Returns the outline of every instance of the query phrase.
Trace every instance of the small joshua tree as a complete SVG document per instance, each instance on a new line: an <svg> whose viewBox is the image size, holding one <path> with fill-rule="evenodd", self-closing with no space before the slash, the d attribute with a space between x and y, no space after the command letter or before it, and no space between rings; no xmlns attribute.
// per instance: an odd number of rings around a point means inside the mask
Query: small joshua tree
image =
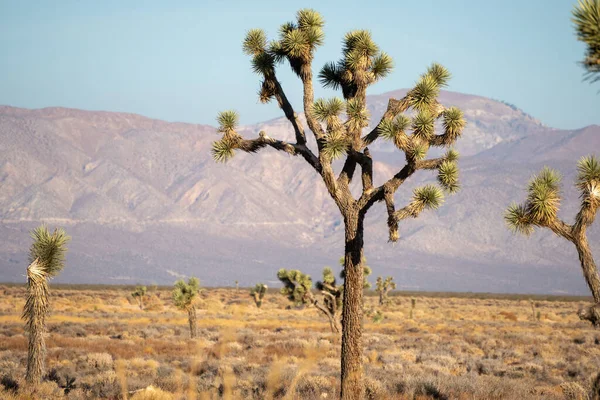
<svg viewBox="0 0 600 400"><path fill-rule="evenodd" d="M578 164L578 174L576 185L580 192L581 204L574 223L570 225L559 219L557 215L560 204L560 182L561 178L558 172L546 167L537 175L532 178L527 189L528 195L526 201L521 205L513 204L509 207L505 215L505 219L509 227L514 231L528 236L533 232L535 227L545 227L574 244L577 250L583 274L594 300L594 304L587 309L580 309L578 314L581 319L589 320L595 327L600 326L600 279L587 238L587 229L593 222L600 204L600 161L594 156L588 156L581 159Z"/></svg>
<svg viewBox="0 0 600 400"><path fill-rule="evenodd" d="M396 289L396 284L397 283L393 282L393 277L389 276L384 279L382 277L378 277L376 281L376 290L379 295L379 305L381 306L389 302L388 295L389 291Z"/></svg>
<svg viewBox="0 0 600 400"><path fill-rule="evenodd" d="M251 289L250 294L254 301L258 309L262 306L262 301L265 295L268 288L266 284L261 283L257 283L255 287Z"/></svg>
<svg viewBox="0 0 600 400"><path fill-rule="evenodd" d="M27 269L27 297L23 312L22 318L26 320L26 329L29 334L26 382L31 385L38 385L44 373L45 357L45 345L46 319L49 309L49 289L48 280L58 274L64 267L66 251L66 245L70 239L62 229L55 229L51 235L46 226L43 225L32 231L31 235L34 241L29 251L29 265Z"/></svg>
<svg viewBox="0 0 600 400"><path fill-rule="evenodd" d="M252 57L252 68L261 78L259 100L265 103L275 99L293 128L296 138L289 142L273 138L262 130L255 139L245 139L237 132L238 114L233 110L218 114L219 130L223 137L212 145L212 155L217 162L227 162L237 151L255 153L267 147L295 156L301 156L322 179L329 194L339 210L345 224L344 298L341 350L341 398L345 400L364 398L362 349L363 309L363 277L364 217L376 203L385 203L390 242L399 240L398 225L401 220L418 217L425 209L437 209L443 202L443 190L453 194L458 188L458 154L450 149L440 158L426 159L430 147L451 147L461 135L465 124L462 112L454 107L446 108L437 101L438 94L450 78L449 72L439 64L433 64L402 99L390 99L381 120L371 125L366 102L367 88L390 73L394 64L391 57L380 50L367 30L351 31L343 38L342 60L326 64L317 76L323 86L341 90L343 99L314 99L314 82L312 66L316 49L324 43L323 17L313 9L298 10L296 21L281 25L279 38L269 42L263 29L249 30L243 44L244 52ZM374 186L373 159L368 147L381 138L391 141L405 156L406 164L379 186ZM301 82L303 89L303 112L314 143L309 143L302 122L285 93L277 74L278 65L287 61ZM438 171L439 186L431 184L415 189L408 205L397 209L394 196L400 186L418 171ZM356 198L350 189L356 172L361 175L362 191ZM334 171L332 160L343 157L344 161L340 173ZM442 122L443 134L435 134L436 121ZM410 109L414 110L414 117L403 114Z"/></svg>
<svg viewBox="0 0 600 400"><path fill-rule="evenodd" d="M579 0L577 5L573 8L573 21L575 25L578 40L582 42L587 46L585 59L581 63L586 71L586 79L595 82L600 80L600 0Z"/></svg>
<svg viewBox="0 0 600 400"><path fill-rule="evenodd" d="M147 290L146 286L137 286L133 292L132 291L131 295L137 302L140 309L141 310L145 309L144 308L144 299L146 295L147 291Z"/></svg>
<svg viewBox="0 0 600 400"><path fill-rule="evenodd" d="M290 270L280 269L277 274L278 278L284 285L280 292L296 305L313 305L327 317L330 324L331 332L338 333L341 331L340 326L340 318L342 311L342 302L344 286L337 284L335 276L331 268L325 267L322 272L322 280L316 282L316 289L320 292L320 297L315 296L312 291L312 280L310 276L297 270ZM365 279L370 273L370 268L365 266L365 275L363 288L370 288L370 283ZM344 279L343 270L339 276Z"/></svg>
<svg viewBox="0 0 600 400"><path fill-rule="evenodd" d="M190 331L190 336L193 340L197 335L197 322L195 303L196 298L200 291L200 282L198 278L190 277L187 283L183 280L179 280L175 283L175 287L172 293L173 299L176 306L177 307L182 310L187 311Z"/></svg>
<svg viewBox="0 0 600 400"><path fill-rule="evenodd" d="M416 300L415 298L411 298L411 305L409 318L412 319L413 319L414 315L414 311L416 306Z"/></svg>
<svg viewBox="0 0 600 400"><path fill-rule="evenodd" d="M236 291L240 290L239 289L239 284L238 280L235 280L235 283Z"/></svg>

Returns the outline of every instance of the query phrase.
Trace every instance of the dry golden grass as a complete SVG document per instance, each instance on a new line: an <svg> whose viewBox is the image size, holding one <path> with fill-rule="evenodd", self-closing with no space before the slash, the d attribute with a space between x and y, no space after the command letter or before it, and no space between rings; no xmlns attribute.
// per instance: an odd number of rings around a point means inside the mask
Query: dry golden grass
<svg viewBox="0 0 600 400"><path fill-rule="evenodd" d="M24 387L27 340L20 317L26 291L21 286L0 286L0 390L0 399L173 399L319 399L336 397L339 384L339 337L331 333L327 322L314 308L286 309L288 302L274 291L267 294L261 309L257 309L245 290L211 289L205 291L198 305L198 338L190 341L186 315L173 307L167 287L150 290L146 310L141 311L130 296L130 288L52 288L52 313L48 321L47 354L48 379L33 393ZM575 312L583 300L536 298L533 304L525 296L468 296L412 293L390 297L391 303L380 309L375 296L366 297L366 314L383 313L384 319L376 324L370 317L365 318L364 346L367 396L374 399L560 399L589 391L600 364L600 334L578 319ZM75 386L65 394L66 380L75 377ZM416 298L416 307L410 320L410 298Z"/></svg>

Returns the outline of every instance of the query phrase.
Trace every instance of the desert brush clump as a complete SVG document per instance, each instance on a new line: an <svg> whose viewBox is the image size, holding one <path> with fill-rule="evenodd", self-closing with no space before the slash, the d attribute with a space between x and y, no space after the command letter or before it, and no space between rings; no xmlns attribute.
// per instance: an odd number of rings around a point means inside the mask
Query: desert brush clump
<svg viewBox="0 0 600 400"><path fill-rule="evenodd" d="M586 45L586 52L584 60L581 63L586 71L586 79L592 82L600 81L600 0L579 0L572 12L573 16L572 20L574 24L578 40L582 42Z"/></svg>
<svg viewBox="0 0 600 400"><path fill-rule="evenodd" d="M195 302L200 291L200 282L198 278L190 277L187 283L183 280L176 281L174 290L172 292L172 296L176 307L187 312L190 331L190 336L193 340L197 335L197 322Z"/></svg>
<svg viewBox="0 0 600 400"><path fill-rule="evenodd" d="M29 265L27 269L27 299L23 310L22 317L26 322L26 329L29 335L28 342L28 351L26 381L29 385L36 385L40 383L44 372L46 349L45 345L46 319L50 308L49 299L49 289L48 280L61 272L65 264L65 258L67 250L66 246L70 238L63 229L55 229L53 233L49 233L47 226L43 225L30 232L33 240L29 253Z"/></svg>
<svg viewBox="0 0 600 400"><path fill-rule="evenodd" d="M396 284L393 280L393 276L389 276L384 278L380 277L377 277L376 284L376 291L379 296L379 305L383 305L388 303L389 301L388 297L388 293L392 290L396 289Z"/></svg>
<svg viewBox="0 0 600 400"><path fill-rule="evenodd" d="M561 200L560 185L561 177L559 173L551 168L546 167L531 179L527 188L527 197L524 203L520 204L513 203L505 213L505 221L511 230L528 236L533 232L535 227L541 227L548 228L557 235L573 243L577 250L583 274L594 300L594 304L588 308L579 310L578 314L580 318L590 321L594 326L600 326L600 279L587 237L587 230L594 221L600 204L600 160L594 155L581 158L577 166L578 174L575 186L579 190L581 203L573 224L567 224L558 217L558 212Z"/></svg>
<svg viewBox="0 0 600 400"><path fill-rule="evenodd" d="M268 288L268 286L262 283L257 283L250 291L250 295L253 299L258 309L262 306L262 302Z"/></svg>
<svg viewBox="0 0 600 400"><path fill-rule="evenodd" d="M277 39L269 41L262 29L249 29L243 42L243 51L252 58L252 68L260 77L259 101L266 103L275 100L294 130L294 141L284 141L272 137L262 130L255 139L246 139L238 133L238 114L234 111L223 111L217 116L221 138L212 144L212 153L216 162L227 162L238 152L255 153L267 147L295 156L300 156L321 177L330 196L340 211L345 227L344 287L342 323L341 376L340 396L344 399L358 399L364 396L362 351L363 309L363 239L365 214L376 204L383 203L386 208L390 242L395 242L399 239L398 225L401 220L418 217L424 210L440 208L445 193L454 193L459 189L457 160L459 154L451 148L462 133L465 123L463 113L456 107L445 107L436 100L441 88L447 85L450 75L449 70L438 64L432 64L402 99L390 99L382 119L372 125L366 105L367 88L387 76L393 69L393 59L379 48L368 30L349 31L343 39L342 57L339 61L327 63L316 77L323 86L341 91L342 98L314 99L314 77L312 66L316 49L324 43L324 19L313 9L302 9L297 12L295 21L282 24ZM405 165L380 185L374 186L373 160L368 147L380 139L389 140L405 157ZM311 134L308 138L303 124L288 98L277 74L277 67L286 61L303 85L302 109ZM400 186L418 171L437 171L438 183L416 188L410 201L403 207L397 208L394 196ZM361 193L355 198L350 189L351 183L358 172L362 183ZM448 148L441 157L426 159L430 147ZM341 171L336 174L332 162L339 157L343 159ZM435 132L436 121L444 129L440 135ZM408 116L408 110L414 111L414 116Z"/></svg>
<svg viewBox="0 0 600 400"><path fill-rule="evenodd" d="M146 295L147 291L147 290L146 286L136 286L135 290L131 293L131 296L136 300L140 310L144 310L144 299Z"/></svg>

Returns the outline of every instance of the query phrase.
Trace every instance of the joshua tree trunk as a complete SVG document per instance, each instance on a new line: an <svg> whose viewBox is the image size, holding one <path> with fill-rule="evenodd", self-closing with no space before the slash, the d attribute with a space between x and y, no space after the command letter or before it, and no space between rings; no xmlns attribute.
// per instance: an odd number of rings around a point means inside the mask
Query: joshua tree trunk
<svg viewBox="0 0 600 400"><path fill-rule="evenodd" d="M345 218L345 259L344 264L345 274L343 303L342 326L341 373L341 400L356 400L363 399L364 387L361 382L363 373L362 364L363 292L363 268L362 264L363 254L363 220L364 216L351 212Z"/></svg>
<svg viewBox="0 0 600 400"><path fill-rule="evenodd" d="M314 300L312 302L316 308L322 312L328 319L330 324L330 326L332 333L339 333L341 329L339 324L338 317L339 314L333 314L325 307L321 305L318 301Z"/></svg>
<svg viewBox="0 0 600 400"><path fill-rule="evenodd" d="M583 273L594 299L595 304L600 303L600 280L597 268L592 255L586 235L582 235L574 240L575 245L577 249Z"/></svg>
<svg viewBox="0 0 600 400"><path fill-rule="evenodd" d="M28 350L28 356L26 376L26 382L31 385L35 385L40 383L44 370L44 362L46 350L44 339L45 329L45 320L48 309L48 286L46 276L40 268L38 260L36 260L27 268L28 278L28 296L26 301L27 319L27 330L29 331Z"/></svg>
<svg viewBox="0 0 600 400"><path fill-rule="evenodd" d="M190 331L190 336L192 339L197 337L197 324L196 311L195 306L191 305L188 309L188 315Z"/></svg>
<svg viewBox="0 0 600 400"><path fill-rule="evenodd" d="M379 305L382 306L384 305L384 291L380 291L379 296Z"/></svg>

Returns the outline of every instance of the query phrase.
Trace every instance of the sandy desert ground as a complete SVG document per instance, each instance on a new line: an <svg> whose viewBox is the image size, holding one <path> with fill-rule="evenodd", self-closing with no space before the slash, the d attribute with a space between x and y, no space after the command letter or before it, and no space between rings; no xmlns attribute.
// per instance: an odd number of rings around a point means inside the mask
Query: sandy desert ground
<svg viewBox="0 0 600 400"><path fill-rule="evenodd" d="M130 294L133 288L111 287L55 286L51 288L52 311L48 321L46 380L35 395L24 389L27 340L20 314L24 303L25 286L3 285L0 290L0 399L58 398L79 399L313 399L336 399L339 382L339 337L331 332L327 321L315 308L296 309L274 289L267 294L261 309L257 309L247 289L224 288L204 290L198 302L198 339L189 339L187 315L174 307L169 288L149 288L146 309L141 311ZM587 299L512 295L471 295L444 293L392 293L390 304L379 308L375 294L367 296L364 340L367 395L373 399L577 399L590 389L600 365L600 332L578 319L575 312ZM416 299L414 314L410 319L411 297ZM384 319L373 316L379 310Z"/></svg>

